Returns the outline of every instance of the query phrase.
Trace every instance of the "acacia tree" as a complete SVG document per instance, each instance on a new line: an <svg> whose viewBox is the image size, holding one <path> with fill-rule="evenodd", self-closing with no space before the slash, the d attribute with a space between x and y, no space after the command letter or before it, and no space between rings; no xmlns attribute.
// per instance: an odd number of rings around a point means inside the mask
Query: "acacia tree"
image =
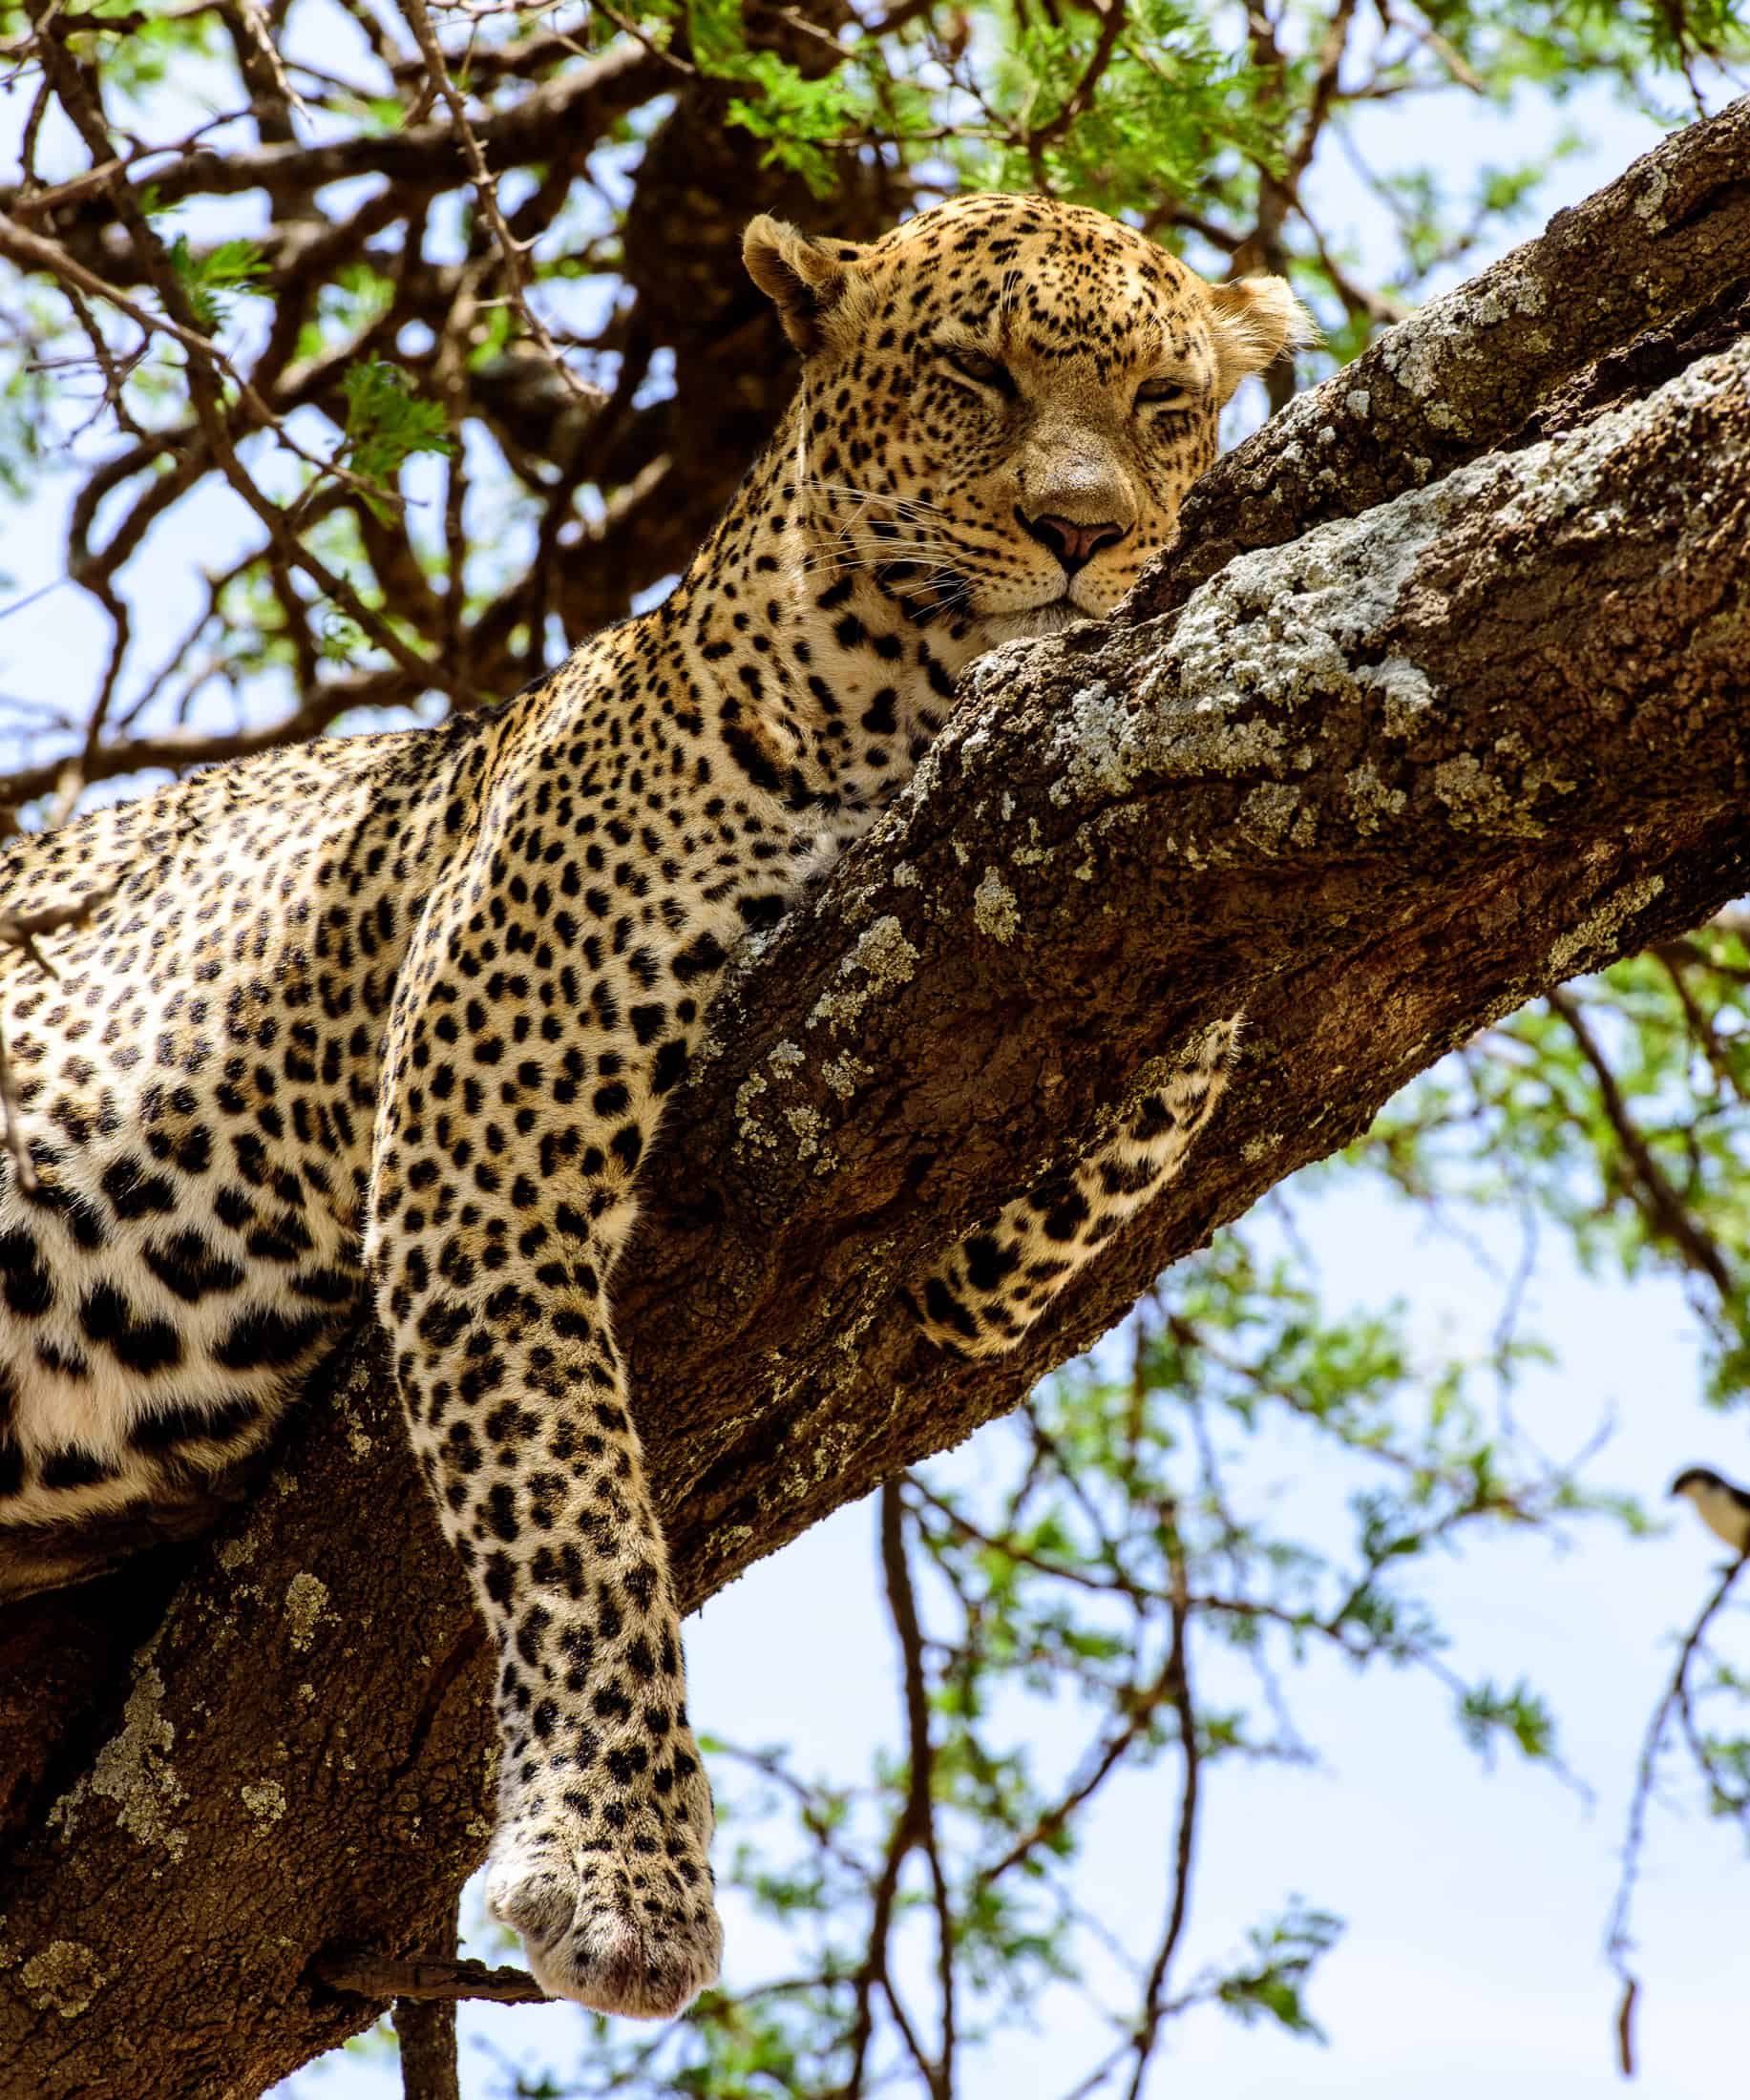
<svg viewBox="0 0 1750 2100"><path fill-rule="evenodd" d="M596 2084L738 2092L750 2068L798 2092L857 2091L899 2064L927 2091L954 2091L969 2008L1071 1959L1075 1816L1125 1759L1170 1759L1181 1803L1162 1923L1099 2078L1138 2091L1167 2021L1201 1997L1304 2025L1299 1984L1332 1923L1291 1913L1219 1975L1178 1978L1203 1770L1271 1743L1202 1693L1197 1644L1325 1641L1356 1656L1439 1658L1398 1572L1431 1540L1505 1516L1541 1522L1582 1499L1575 1482L1500 1451L1462 1407L1415 1422L1402 1338L1317 1320L1293 1276L1263 1275L1233 1236L1175 1277L1138 1327L1128 1370L1026 1395L1186 1253L1296 1168L1356 1138L1402 1083L1490 1027L1467 1072L1502 1124L1533 1129L1538 1200L1558 1211L1584 1159L1628 1258L1675 1260L1704 1283L1723 1387L1742 1367L1742 930L1717 915L1745 886L1745 109L1681 136L1526 251L1392 334L1234 454L1188 509L1183 550L1113 624L987 662L917 790L805 914L748 956L656 1169L651 1228L622 1303L653 1467L689 1602L878 1481L883 1580L903 1659L904 1749L860 1809L765 1760L802 1814L794 1870L748 1869L764 1901L814 1922L809 1958L782 1991L716 1995L685 2030L598 2055ZM21 270L10 465L24 479L73 448L68 573L110 623L89 704L35 713L8 794L55 822L98 784L433 705L487 705L681 562L779 405L783 357L731 260L746 215L766 207L863 236L954 181L1003 179L1125 208L1206 265L1293 269L1349 357L1536 172L1496 171L1456 218L1427 181L1396 180L1404 266L1366 286L1319 227L1308 171L1346 107L1433 86L1689 67L1732 30L1724 9L1579 32L1554 9L1502 31L1465 10L1248 18L1243 48L1222 49L1200 10L1155 9L1005 20L926 10L558 16L482 10L306 15L242 5L148 13L34 11L12 33L30 106L0 246ZM485 1671L465 1594L435 1536L367 1340L256 1502L119 1580L32 1606L3 1632L12 1832L0 1979L8 2050L42 2092L253 2092L419 1983L393 1958L444 1953L457 1884L484 1837ZM1074 1145L1193 1030L1245 1007L1248 1046L1211 1154L1010 1360L968 1370L917 1342L894 1297L905 1274ZM1198 1410L1271 1406L1381 1457L1350 1562L1331 1565L1246 1528L1184 1438ZM990 1685L1018 1666L1081 1684L1106 1708L1084 1770L1055 1796L983 1725ZM129 570L176 529L207 532L221 487L245 520L177 637L154 638ZM1466 1171L1439 1077L1392 1113L1373 1157L1406 1187ZM907 1466L1022 1403L1013 1480L974 1497ZM1549 1754L1548 1719L1527 1692L1456 1685L1465 1725ZM892 1955L918 1898L937 1937L935 2011L909 2006ZM1531 994L1637 953L1607 985L1508 1020ZM226 116L197 127L179 97L194 77ZM1698 1743L1729 1807L1735 1745ZM1641 1105L1676 1087L1683 1111L1650 1128Z"/></svg>

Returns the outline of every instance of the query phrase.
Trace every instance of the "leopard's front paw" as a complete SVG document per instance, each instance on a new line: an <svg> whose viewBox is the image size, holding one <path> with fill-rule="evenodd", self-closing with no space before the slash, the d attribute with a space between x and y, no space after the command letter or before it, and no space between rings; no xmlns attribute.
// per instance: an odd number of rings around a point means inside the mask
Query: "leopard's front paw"
<svg viewBox="0 0 1750 2100"><path fill-rule="evenodd" d="M673 1861L653 1844L649 1854L559 1827L519 1826L500 1832L487 1874L487 1899L492 1912L520 1934L532 1975L549 1997L574 2000L597 2011L648 2019L673 2018L719 1974L722 1942L708 1868L701 1861Z"/></svg>

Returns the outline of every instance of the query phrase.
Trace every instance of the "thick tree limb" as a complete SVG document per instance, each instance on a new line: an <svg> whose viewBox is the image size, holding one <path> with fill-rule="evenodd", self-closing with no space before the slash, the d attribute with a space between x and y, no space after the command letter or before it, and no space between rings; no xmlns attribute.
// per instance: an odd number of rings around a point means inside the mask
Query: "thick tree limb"
<svg viewBox="0 0 1750 2100"><path fill-rule="evenodd" d="M622 1308L658 1494L691 1603L842 1502L1011 1406L1039 1373L1110 1324L1149 1278L1293 1169L1352 1139L1394 1088L1480 1026L1565 977L1682 931L1750 885L1750 338L1559 439L1472 460L1427 488L1239 560L1164 618L1142 593L1129 620L989 657L914 791L806 910L746 959L716 1023L718 1040L668 1133ZM0 2054L24 2091L139 2100L252 2094L377 2009L313 1980L337 1948L416 1955L485 1837L486 1668L459 1574L444 1552L369 1349L295 1437L269 1486L202 1549L175 1547L122 1579L121 1598L152 1631L114 1709L83 1713L97 1651L38 1600L0 1640L0 1685L50 1655L66 1683L37 1698L37 1729L0 1696L0 1737L23 1744L18 1842L0 1904ZM895 1293L960 1231L1098 1129L1102 1112L1193 1030L1245 1007L1241 1068L1191 1167L1012 1358L965 1367L918 1341ZM1269 432L1208 495L1207 517L1269 464ZM60 1606L90 1624L100 1591Z"/></svg>
<svg viewBox="0 0 1750 2100"><path fill-rule="evenodd" d="M1174 617L998 653L974 669L971 698L909 801L751 969L718 1031L730 1049L702 1079L672 1145L686 1164L626 1294L643 1390L686 1430L657 1460L670 1502L709 1531L695 1589L708 1592L757 1552L917 1454L921 1418L946 1442L1011 1405L1040 1371L1110 1324L1153 1274L1297 1166L1351 1140L1394 1089L1479 1027L1548 986L1706 914L1750 883L1750 338L1572 439L1482 461L1381 510L1237 562ZM1240 1075L1207 1153L1092 1273L1075 1310L1011 1359L944 1372L891 1302L893 1286L1088 1136L1150 1059L1242 1005L1249 1015Z"/></svg>
<svg viewBox="0 0 1750 2100"><path fill-rule="evenodd" d="M1295 400L1192 494L1182 515L1183 555L1144 579L1135 595L1139 608L1165 613L1243 551L1279 544L1314 525L1397 496L1516 436L1568 378L1650 329L1750 280L1750 95L1670 138L1585 202L1558 213L1544 232L1390 332L1325 385Z"/></svg>

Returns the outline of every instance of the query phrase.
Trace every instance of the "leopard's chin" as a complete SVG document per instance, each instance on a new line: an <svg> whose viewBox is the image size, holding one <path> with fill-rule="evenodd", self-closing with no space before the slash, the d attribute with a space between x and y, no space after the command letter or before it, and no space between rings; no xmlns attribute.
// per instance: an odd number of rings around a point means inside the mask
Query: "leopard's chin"
<svg viewBox="0 0 1750 2100"><path fill-rule="evenodd" d="M1035 640L1056 635L1074 625L1103 617L1077 605L1066 594L1044 604L1014 611L981 615L977 625L987 648L1015 640Z"/></svg>

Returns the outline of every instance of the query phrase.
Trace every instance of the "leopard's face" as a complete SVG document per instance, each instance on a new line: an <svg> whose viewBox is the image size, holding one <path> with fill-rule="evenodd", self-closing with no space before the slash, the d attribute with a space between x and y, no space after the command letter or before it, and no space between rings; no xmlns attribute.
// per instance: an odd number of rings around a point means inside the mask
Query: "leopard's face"
<svg viewBox="0 0 1750 2100"><path fill-rule="evenodd" d="M748 227L747 261L806 356L796 434L796 474L812 539L843 572L869 571L896 595L970 620L980 647L1109 613L1150 557L1173 542L1183 494L1215 458L1219 411L1241 379L1308 334L1305 316L1280 279L1211 285L1130 229L1097 212L1036 198L980 194L935 206L869 246L812 240L769 219Z"/></svg>

